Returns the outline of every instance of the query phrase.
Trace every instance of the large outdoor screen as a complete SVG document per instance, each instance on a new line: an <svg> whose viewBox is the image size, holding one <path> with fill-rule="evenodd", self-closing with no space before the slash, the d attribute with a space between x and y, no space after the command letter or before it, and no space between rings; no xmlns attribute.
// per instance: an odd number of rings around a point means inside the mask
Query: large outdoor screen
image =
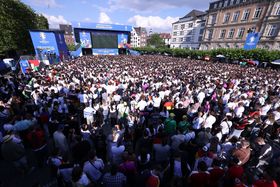
<svg viewBox="0 0 280 187"><path fill-rule="evenodd" d="M118 48L118 38L117 34L92 34L92 43L93 48L97 49L108 48Z"/></svg>

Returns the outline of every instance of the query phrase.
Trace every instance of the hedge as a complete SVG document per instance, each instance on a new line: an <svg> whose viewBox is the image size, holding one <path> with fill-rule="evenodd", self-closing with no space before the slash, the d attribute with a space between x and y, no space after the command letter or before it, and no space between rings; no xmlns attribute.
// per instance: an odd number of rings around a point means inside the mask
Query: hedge
<svg viewBox="0 0 280 187"><path fill-rule="evenodd" d="M228 49L222 48L210 50L198 50L182 49L174 48L176 49L166 48L157 48L145 47L143 48L134 48L134 50L138 51L144 54L163 54L165 53L171 55L175 57L189 58L198 59L207 56L209 56L213 58L217 56L218 55L223 55L229 59L229 60L233 60L250 59L257 60L261 62L270 62L274 60L280 59L280 51L278 50L271 50L271 51L264 49L256 49L247 51L242 49Z"/></svg>

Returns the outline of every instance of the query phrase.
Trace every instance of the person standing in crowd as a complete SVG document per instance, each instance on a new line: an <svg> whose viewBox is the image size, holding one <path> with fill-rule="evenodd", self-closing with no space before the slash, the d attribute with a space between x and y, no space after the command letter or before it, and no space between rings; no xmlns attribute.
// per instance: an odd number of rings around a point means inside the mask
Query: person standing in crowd
<svg viewBox="0 0 280 187"><path fill-rule="evenodd" d="M112 164L110 168L110 172L108 172L104 174L102 182L104 187L124 187L126 184L127 179L125 175L120 172L118 172L118 168L117 165L113 164Z"/></svg>

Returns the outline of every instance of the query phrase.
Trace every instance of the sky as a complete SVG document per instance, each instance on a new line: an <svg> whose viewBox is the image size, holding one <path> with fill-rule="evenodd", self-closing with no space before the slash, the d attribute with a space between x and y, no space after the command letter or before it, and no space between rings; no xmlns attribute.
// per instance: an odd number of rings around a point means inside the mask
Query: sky
<svg viewBox="0 0 280 187"><path fill-rule="evenodd" d="M103 23L120 24L145 27L149 30L151 29L155 32L171 32L171 24L188 13L190 11L194 9L204 11L208 9L210 0L22 0L22 2L28 5L38 13L43 14L48 20L51 28L58 28L58 24L71 24L71 22L86 22Z"/></svg>

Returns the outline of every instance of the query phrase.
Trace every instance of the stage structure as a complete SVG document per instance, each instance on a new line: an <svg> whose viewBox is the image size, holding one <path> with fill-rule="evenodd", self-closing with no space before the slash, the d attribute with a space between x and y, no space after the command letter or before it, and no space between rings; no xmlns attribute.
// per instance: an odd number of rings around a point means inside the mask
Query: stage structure
<svg viewBox="0 0 280 187"><path fill-rule="evenodd" d="M79 43L81 47L80 53L82 53L77 56L86 55L115 55L124 53L125 49L129 46L130 40L130 35L132 30L132 26L124 25L107 24L95 23L84 23L72 22L72 25L75 37L76 43Z"/></svg>

